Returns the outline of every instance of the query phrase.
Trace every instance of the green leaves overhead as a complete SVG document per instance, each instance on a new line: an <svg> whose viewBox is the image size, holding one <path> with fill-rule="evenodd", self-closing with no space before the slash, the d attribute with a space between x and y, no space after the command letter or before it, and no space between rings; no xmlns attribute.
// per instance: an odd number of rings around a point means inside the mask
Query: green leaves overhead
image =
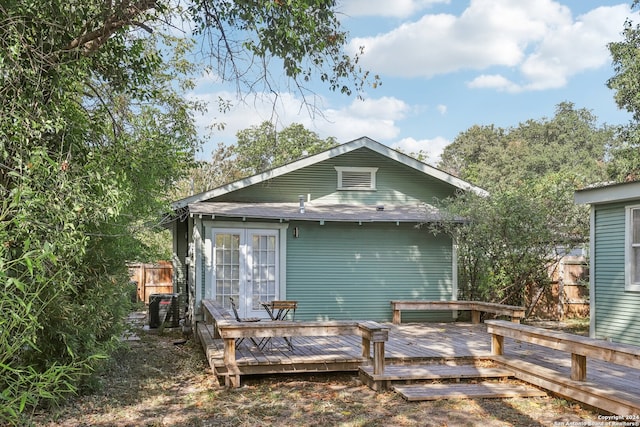
<svg viewBox="0 0 640 427"><path fill-rule="evenodd" d="M304 84L316 76L332 90L350 95L362 91L370 74L358 66L358 55L350 56L343 51L348 36L341 28L335 9L336 0L271 0L257 3L251 0L230 1L194 0L188 9L196 24L196 32L209 40L209 55L217 63L215 67L222 79L233 79L246 86L255 88L260 81L268 92L272 89L274 82L267 67L273 66L273 59L277 59L277 64L282 66L283 73L292 80L296 89L305 93ZM374 85L378 83L378 78L374 77Z"/></svg>
<svg viewBox="0 0 640 427"><path fill-rule="evenodd" d="M619 108L624 109L633 115L632 121L621 130L621 140L612 149L612 159L608 166L609 177L617 181L633 181L640 180L640 25L635 25L628 19L624 25L623 33L624 40L609 44L615 75L607 81L608 88L615 90L615 99ZM633 7L637 7L638 1L633 1Z"/></svg>

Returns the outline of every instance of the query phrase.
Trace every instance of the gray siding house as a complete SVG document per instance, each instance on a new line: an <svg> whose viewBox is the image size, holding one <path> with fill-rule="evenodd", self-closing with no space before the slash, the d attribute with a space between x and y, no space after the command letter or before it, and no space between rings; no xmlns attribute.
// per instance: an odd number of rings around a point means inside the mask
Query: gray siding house
<svg viewBox="0 0 640 427"><path fill-rule="evenodd" d="M590 260L590 334L593 338L606 339L627 344L640 345L640 182L630 182L580 190L575 193L575 203L591 205Z"/></svg>
<svg viewBox="0 0 640 427"><path fill-rule="evenodd" d="M188 318L198 321L201 317L200 302L204 299L214 299L227 307L231 296L239 302L239 314L244 317L267 317L259 302L277 299L298 300L297 320L315 320L362 319L384 321L391 320L390 299L452 300L457 294L455 249L450 238L442 234L435 236L419 224L440 220L442 216L433 205L434 200L454 195L458 191L471 191L484 194L483 190L370 139L363 137L323 152L173 203L175 219L170 225L173 233L174 263L177 291L187 295Z"/></svg>

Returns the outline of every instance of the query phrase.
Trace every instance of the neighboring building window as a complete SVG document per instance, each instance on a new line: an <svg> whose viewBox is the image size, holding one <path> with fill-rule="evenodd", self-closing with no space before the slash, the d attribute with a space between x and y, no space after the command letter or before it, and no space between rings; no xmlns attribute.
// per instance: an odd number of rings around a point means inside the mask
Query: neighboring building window
<svg viewBox="0 0 640 427"><path fill-rule="evenodd" d="M376 190L376 173L379 168L355 167L335 167L338 174L337 187L338 190Z"/></svg>
<svg viewBox="0 0 640 427"><path fill-rule="evenodd" d="M627 242L626 247L626 290L635 291L640 291L640 206L632 206L626 208L626 238Z"/></svg>

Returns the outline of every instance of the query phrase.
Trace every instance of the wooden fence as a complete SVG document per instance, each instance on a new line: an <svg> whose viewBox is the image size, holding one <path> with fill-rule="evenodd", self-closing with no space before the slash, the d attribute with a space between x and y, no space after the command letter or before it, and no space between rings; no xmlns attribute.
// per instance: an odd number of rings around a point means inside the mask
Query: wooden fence
<svg viewBox="0 0 640 427"><path fill-rule="evenodd" d="M171 262L165 261L161 261L155 264L141 263L133 263L128 265L131 281L136 282L137 286L137 299L148 304L150 294L165 294L174 292L173 285L173 268Z"/></svg>

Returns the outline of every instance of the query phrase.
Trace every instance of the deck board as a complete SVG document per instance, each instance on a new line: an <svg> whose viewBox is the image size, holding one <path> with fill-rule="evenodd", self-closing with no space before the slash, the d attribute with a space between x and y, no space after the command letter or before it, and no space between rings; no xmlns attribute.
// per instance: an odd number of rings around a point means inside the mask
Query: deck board
<svg viewBox="0 0 640 427"><path fill-rule="evenodd" d="M534 397L547 396L544 392L531 386L516 384L486 382L488 383L466 384L439 384L417 385L409 385L395 386L394 390L403 396L406 400L413 401L420 401L446 399L495 398Z"/></svg>
<svg viewBox="0 0 640 427"><path fill-rule="evenodd" d="M399 325L385 324L390 328L388 341L385 346L385 359L388 370L393 365L428 364L468 360L491 360L491 337L486 330L486 324L457 323L404 323ZM248 338L237 347L236 358L237 366L243 375L295 372L342 371L357 371L364 361L361 354L361 338L357 336L342 336L308 337L294 337L294 349L290 350L281 338L274 339L271 347L267 346L263 351L254 346ZM570 383L571 355L565 352L505 338L504 345L504 356L534 364L558 374L558 378L563 378L562 391ZM618 390L625 396L640 396L640 370L621 366L597 360L587 359L587 380L584 386L604 390ZM199 333L204 339L207 357L217 375L225 375L222 340L213 340L210 328L198 323ZM640 401L636 397L638 410L634 413L640 412Z"/></svg>
<svg viewBox="0 0 640 427"><path fill-rule="evenodd" d="M507 369L490 367L486 368L469 365L456 366L438 365L393 365L385 367L384 375L374 375L372 367L364 367L360 369L374 379L380 377L388 381L411 380L437 380L460 379L483 378L504 378L513 376L513 372Z"/></svg>

